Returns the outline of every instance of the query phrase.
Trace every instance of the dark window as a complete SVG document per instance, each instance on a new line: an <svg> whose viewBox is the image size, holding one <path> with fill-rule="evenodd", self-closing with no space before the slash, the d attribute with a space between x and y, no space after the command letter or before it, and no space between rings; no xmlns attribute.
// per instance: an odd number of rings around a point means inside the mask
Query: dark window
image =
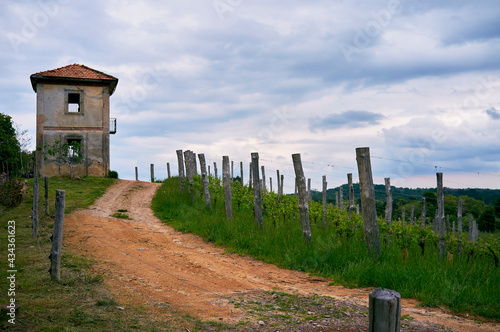
<svg viewBox="0 0 500 332"><path fill-rule="evenodd" d="M68 93L68 112L75 113L81 112L80 111L80 94L78 93Z"/></svg>

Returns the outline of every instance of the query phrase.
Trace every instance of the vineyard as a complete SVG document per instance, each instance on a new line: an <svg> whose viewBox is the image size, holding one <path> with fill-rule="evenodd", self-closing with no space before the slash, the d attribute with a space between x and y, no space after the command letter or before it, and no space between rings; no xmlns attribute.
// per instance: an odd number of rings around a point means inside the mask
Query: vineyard
<svg viewBox="0 0 500 332"><path fill-rule="evenodd" d="M308 201L311 241L304 241L298 197L261 189L262 226L255 222L254 188L236 179L230 183L231 215L227 214L227 193L223 179L202 172L202 176L196 174L190 179L168 178L153 199L152 207L158 217L178 230L197 234L217 245L226 247L228 251L249 255L285 268L308 272L314 275L330 278L334 283L352 287L381 287L395 290L405 297L417 298L425 306L437 306L444 305L457 312L471 313L500 320L500 299L498 289L500 282L498 259L500 255L500 240L493 235L481 235L478 242L468 234L449 229L445 235L446 255L440 254L439 245L440 236L433 231L432 225L392 220L390 224L383 218L377 218L382 255L373 257L367 249L363 229L363 218L351 208L341 209L330 203L325 205L312 200ZM209 187L204 188L203 176ZM207 188L210 202L206 201Z"/></svg>

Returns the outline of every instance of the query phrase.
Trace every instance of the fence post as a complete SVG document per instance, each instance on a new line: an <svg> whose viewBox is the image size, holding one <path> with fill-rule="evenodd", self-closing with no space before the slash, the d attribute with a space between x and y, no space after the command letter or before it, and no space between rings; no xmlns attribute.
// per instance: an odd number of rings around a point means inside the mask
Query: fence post
<svg viewBox="0 0 500 332"><path fill-rule="evenodd" d="M356 148L356 156L358 167L361 199L363 223L365 239L369 251L373 253L377 256L381 256L381 250L375 200L375 193L372 174L369 148L367 146L362 148Z"/></svg>
<svg viewBox="0 0 500 332"><path fill-rule="evenodd" d="M200 163L201 174L203 186L203 192L204 196L205 204L208 208L211 208L211 202L209 189L207 173L206 168L206 163L204 154L198 154L199 159Z"/></svg>
<svg viewBox="0 0 500 332"><path fill-rule="evenodd" d="M385 184L386 198L385 217L387 225L389 228L391 227L392 217L393 204L392 197L392 193L390 185L390 178L385 178Z"/></svg>
<svg viewBox="0 0 500 332"><path fill-rule="evenodd" d="M421 223L421 227L424 228L426 227L426 199L424 196L422 199L422 208Z"/></svg>
<svg viewBox="0 0 500 332"><path fill-rule="evenodd" d="M242 187L244 185L243 174L243 162L240 162L240 173L241 183Z"/></svg>
<svg viewBox="0 0 500 332"><path fill-rule="evenodd" d="M340 208L342 212L344 209L343 191L343 189L342 184L339 189L339 194Z"/></svg>
<svg viewBox="0 0 500 332"><path fill-rule="evenodd" d="M266 186L265 181L266 177L265 176L265 168L262 164L261 168L262 174L262 180L263 178L262 185L262 193L266 193Z"/></svg>
<svg viewBox="0 0 500 332"><path fill-rule="evenodd" d="M54 280L60 281L60 265L62 253L63 221L64 223L65 196L65 190L56 190L55 215L54 227L53 231L52 240L52 245L50 254L49 258L51 261L50 271L51 279Z"/></svg>
<svg viewBox="0 0 500 332"><path fill-rule="evenodd" d="M379 288L369 294L369 332L400 332L401 303L401 297L399 293L391 290Z"/></svg>
<svg viewBox="0 0 500 332"><path fill-rule="evenodd" d="M322 177L323 189L322 197L323 209L323 228L326 228L326 224L327 206L326 196L327 190L327 186L326 175L323 175Z"/></svg>
<svg viewBox="0 0 500 332"><path fill-rule="evenodd" d="M441 258L444 258L446 253L445 242L445 232L444 209L444 204L443 181L443 173L440 172L436 173L437 179L437 197L438 213L437 217L439 234L439 254Z"/></svg>
<svg viewBox="0 0 500 332"><path fill-rule="evenodd" d="M461 255L462 253L462 240L461 242L462 234L462 226L463 218L462 214L463 206L463 201L459 199L457 211L458 231L458 238L457 251L458 255Z"/></svg>
<svg viewBox="0 0 500 332"><path fill-rule="evenodd" d="M171 177L170 165L167 161L167 176L169 180Z"/></svg>
<svg viewBox="0 0 500 332"><path fill-rule="evenodd" d="M229 157L227 156L223 156L223 181L224 189L225 203L225 207L226 215L229 220L232 220L232 206L231 185Z"/></svg>
<svg viewBox="0 0 500 332"><path fill-rule="evenodd" d="M184 167L183 154L182 150L176 150L177 157L178 161L178 166L179 180L180 190L183 191L184 189Z"/></svg>
<svg viewBox="0 0 500 332"><path fill-rule="evenodd" d="M354 192L352 178L352 173L348 173L347 175L348 181L349 203L349 208L348 212L349 216L349 219L352 219L352 212L354 208Z"/></svg>
<svg viewBox="0 0 500 332"><path fill-rule="evenodd" d="M301 160L300 154L292 154L292 158L295 172L299 198L298 199L299 210L301 219L303 238L305 242L310 243L312 242L312 237L310 229L309 213L308 206L308 200L306 187L306 183Z"/></svg>
<svg viewBox="0 0 500 332"><path fill-rule="evenodd" d="M259 175L259 156L256 152L251 154L251 174L253 183L254 197L254 214L257 225L262 232L263 230L263 225L262 204L261 189Z"/></svg>
<svg viewBox="0 0 500 332"><path fill-rule="evenodd" d="M49 181L48 177L44 177L45 201L45 212L48 216L49 214L49 198L48 191Z"/></svg>
<svg viewBox="0 0 500 332"><path fill-rule="evenodd" d="M151 163L150 168L151 182L154 182L155 181L154 174L154 164L152 164Z"/></svg>
<svg viewBox="0 0 500 332"><path fill-rule="evenodd" d="M33 192L33 196L32 217L32 233L33 237L37 236L38 234L38 216L39 194L39 181L38 168L38 164L36 161L34 164L34 173Z"/></svg>
<svg viewBox="0 0 500 332"><path fill-rule="evenodd" d="M138 180L138 168L136 165L135 170L135 178L137 182Z"/></svg>

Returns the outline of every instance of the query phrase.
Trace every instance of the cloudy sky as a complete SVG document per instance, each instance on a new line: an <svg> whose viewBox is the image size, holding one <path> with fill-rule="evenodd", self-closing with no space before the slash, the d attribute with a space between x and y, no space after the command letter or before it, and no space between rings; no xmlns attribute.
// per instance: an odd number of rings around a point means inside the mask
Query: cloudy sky
<svg viewBox="0 0 500 332"><path fill-rule="evenodd" d="M36 101L29 79L30 74L75 63L83 64L119 78L118 86L111 100L111 116L118 119L118 133L111 137L111 166L122 178L133 179L136 165L142 179L148 179L149 163L155 163L157 177L166 177L166 163L170 162L173 175L177 173L176 149L204 153L213 170L213 161L221 168L222 156L228 155L238 167L243 161L246 177L251 152L259 152L261 164L266 167L266 176L275 178L277 168L285 176L286 188L292 188L293 169L291 154L301 153L307 177L312 179L313 188L321 188L321 176L326 175L330 188L346 182L346 173L352 173L357 182L356 147L370 147L375 182L383 184L383 177L390 177L392 185L408 187L434 187L436 171L444 173L444 186L500 188L500 6L499 0L477 1L384 0L380 1L290 0L281 1L243 0L129 1L7 0L0 3L0 112L8 114L34 137Z"/></svg>

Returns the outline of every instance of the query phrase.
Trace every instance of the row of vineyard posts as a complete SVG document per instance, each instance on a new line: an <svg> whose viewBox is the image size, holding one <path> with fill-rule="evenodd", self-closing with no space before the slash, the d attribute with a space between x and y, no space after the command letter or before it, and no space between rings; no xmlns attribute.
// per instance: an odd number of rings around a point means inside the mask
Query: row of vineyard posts
<svg viewBox="0 0 500 332"><path fill-rule="evenodd" d="M477 224L472 215L468 215L468 234L463 232L463 200L458 202L457 222L450 226L449 215L445 221L444 206L443 173L437 173L437 207L431 229L426 224L427 215L426 206L426 199L422 198L421 222L417 223L412 205L410 222L406 223L403 208L402 219L393 223L393 207L390 178L385 178L386 203L384 224L378 221L376 208L375 193L371 165L369 147L356 148L356 157L359 177L362 223L365 241L369 252L375 256L380 256L382 252L380 241L380 228L387 241L392 239L398 243L401 249L403 259L407 259L409 242L416 240L424 256L426 243L436 243L440 257L453 261L453 254L462 255L465 246L469 258L474 255L491 255L497 268L499 264L499 252L498 243L480 243ZM312 243L310 219L313 215L315 221L321 213L323 227L326 228L328 221L328 210L332 208L344 210L344 197L342 185L335 194L335 207L327 203L326 196L327 186L326 175L322 176L323 192L321 205L311 199L311 179L306 182L300 154L293 154L292 158L295 174L295 188L296 206L299 212L303 238L306 243ZM234 162L229 160L229 156L222 156L222 186L218 187L219 181L217 163L213 163L213 177L210 168L206 163L204 154L198 154L202 186L201 194L207 208L212 209L211 191L219 193L223 192L226 217L229 221L233 220L232 184L234 180ZM266 186L265 166L259 166L259 153L251 153L248 187L253 190L253 209L257 226L262 232L263 224L262 195L272 191L272 177L269 178L269 192ZM196 154L192 151L177 150L178 172L180 191L187 190L195 198L195 178L198 174L197 167ZM354 192L352 178L352 173L348 173L348 220L353 222L345 231L355 227L353 217L354 211L359 214L359 205L354 208ZM282 202L284 177L277 169L277 192L278 202ZM244 187L243 172L243 162L240 162L240 184ZM155 181L153 164L151 164L151 181ZM171 178L170 163L167 163L168 178ZM138 170L136 166L135 173L138 181ZM214 196L214 204L218 203ZM215 182L211 186L210 181Z"/></svg>

